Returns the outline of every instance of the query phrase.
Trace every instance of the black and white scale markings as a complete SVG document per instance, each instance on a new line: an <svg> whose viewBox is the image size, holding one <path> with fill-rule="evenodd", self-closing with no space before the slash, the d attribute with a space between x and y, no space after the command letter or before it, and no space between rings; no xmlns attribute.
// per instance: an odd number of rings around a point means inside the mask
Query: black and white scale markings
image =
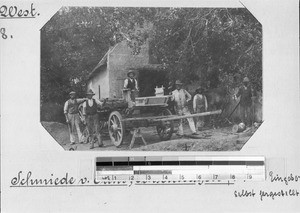
<svg viewBox="0 0 300 213"><path fill-rule="evenodd" d="M167 184L171 185L186 184L232 184L236 181L263 181L266 179L265 166L265 158L262 156L230 156L213 156L209 157L205 156L136 156L132 157L97 157L95 161L95 180L101 185L126 185L130 184L139 185Z"/></svg>

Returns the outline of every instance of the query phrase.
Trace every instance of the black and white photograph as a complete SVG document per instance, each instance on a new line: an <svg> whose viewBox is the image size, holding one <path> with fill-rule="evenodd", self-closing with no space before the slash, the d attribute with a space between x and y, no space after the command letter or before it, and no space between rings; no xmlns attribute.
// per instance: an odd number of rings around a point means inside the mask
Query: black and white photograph
<svg viewBox="0 0 300 213"><path fill-rule="evenodd" d="M262 43L263 25L245 8L129 7L62 7L41 29L41 62L40 117L42 125L61 147L68 150L122 151L126 150L137 151L240 151L263 122L263 113Z"/></svg>
<svg viewBox="0 0 300 213"><path fill-rule="evenodd" d="M259 212L299 212L300 155L299 130L300 121L299 24L299 0L202 0L198 1L164 0L141 1L137 0L108 0L21 1L3 0L0 5L0 82L1 197L0 212L103 212L107 213L124 212L136 213L171 212L209 212L213 213L226 212L234 213Z"/></svg>

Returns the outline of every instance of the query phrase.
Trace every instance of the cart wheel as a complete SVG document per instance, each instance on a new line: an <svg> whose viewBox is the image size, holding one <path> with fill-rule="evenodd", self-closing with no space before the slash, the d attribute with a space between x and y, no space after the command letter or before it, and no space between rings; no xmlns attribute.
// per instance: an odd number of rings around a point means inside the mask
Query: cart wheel
<svg viewBox="0 0 300 213"><path fill-rule="evenodd" d="M117 111L113 111L110 115L109 117L108 124L109 135L111 140L114 145L118 147L119 146L122 144L124 136L124 123L123 123L121 114Z"/></svg>
<svg viewBox="0 0 300 213"><path fill-rule="evenodd" d="M160 124L161 125L156 126L157 132L161 140L166 141L164 140L169 140L171 138L174 128L174 121L165 121ZM165 115L172 115L171 111L167 109L163 109L159 114L160 116Z"/></svg>

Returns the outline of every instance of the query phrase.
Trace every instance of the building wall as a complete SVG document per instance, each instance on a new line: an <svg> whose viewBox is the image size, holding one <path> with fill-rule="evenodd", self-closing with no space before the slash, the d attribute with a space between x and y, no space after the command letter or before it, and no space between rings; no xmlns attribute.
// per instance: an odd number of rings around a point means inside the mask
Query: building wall
<svg viewBox="0 0 300 213"><path fill-rule="evenodd" d="M110 90L109 77L109 73L107 70L106 66L103 66L98 69L100 69L98 73L92 78L89 81L87 87L88 90L91 89L93 90L95 94L95 98L99 98L99 84L100 86L100 95L101 99L104 98L109 98L110 96Z"/></svg>
<svg viewBox="0 0 300 213"><path fill-rule="evenodd" d="M136 68L144 66L149 63L149 45L148 43L142 46L141 52L137 55L133 55L130 48L127 45L126 41L124 41L115 46L108 55L107 66L108 71L109 69L109 96L112 97L122 98L122 90L125 78L127 77L127 72L129 68ZM138 77L138 71L137 73L137 79Z"/></svg>

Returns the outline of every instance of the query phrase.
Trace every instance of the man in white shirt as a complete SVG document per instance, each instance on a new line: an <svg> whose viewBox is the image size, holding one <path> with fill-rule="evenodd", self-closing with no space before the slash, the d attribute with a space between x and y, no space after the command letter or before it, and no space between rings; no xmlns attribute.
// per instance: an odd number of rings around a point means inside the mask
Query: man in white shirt
<svg viewBox="0 0 300 213"><path fill-rule="evenodd" d="M83 109L84 123L86 123L88 129L89 135L88 139L89 138L91 142L90 150L94 148L94 140L95 136L97 138L99 147L103 146L103 144L100 132L100 123L99 116L97 112L98 106L102 106L104 104L103 103L96 99L92 98L95 94L91 89L85 94L87 95L87 99L83 104Z"/></svg>
<svg viewBox="0 0 300 213"><path fill-rule="evenodd" d="M124 81L124 89L123 87L124 97L125 99L128 103L128 107L131 108L134 106L135 99L136 95L137 94L135 93L139 91L138 86L137 80L133 77L135 77L135 73L134 70L129 70L127 74L128 78L127 77Z"/></svg>
<svg viewBox="0 0 300 213"><path fill-rule="evenodd" d="M70 138L71 145L74 144L75 144L75 131L77 131L78 139L79 139L79 143L83 143L83 137L80 128L80 120L78 108L80 104L86 100L87 99L76 99L76 93L73 91L69 93L70 97L70 99L65 102L64 107L64 112L66 120L67 123L69 128Z"/></svg>
<svg viewBox="0 0 300 213"><path fill-rule="evenodd" d="M192 114L190 113L187 105L188 103L191 99L191 95L184 89L182 89L182 84L180 80L176 80L175 84L177 89L172 92L172 100L175 101L175 109L177 113L179 116L184 115L188 115ZM196 130L193 118L187 118L190 128L192 132L192 135L198 135L196 131ZM183 127L182 120L181 118L179 125L179 130L178 135L179 133L180 137L183 137Z"/></svg>

